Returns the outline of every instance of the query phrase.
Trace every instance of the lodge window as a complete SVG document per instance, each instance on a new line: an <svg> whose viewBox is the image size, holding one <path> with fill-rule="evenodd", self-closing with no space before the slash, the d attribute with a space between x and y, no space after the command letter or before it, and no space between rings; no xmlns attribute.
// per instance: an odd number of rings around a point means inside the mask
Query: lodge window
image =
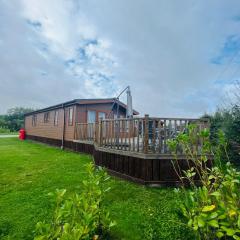
<svg viewBox="0 0 240 240"><path fill-rule="evenodd" d="M59 111L57 110L55 111L54 120L54 124L55 126L58 125L58 119Z"/></svg>
<svg viewBox="0 0 240 240"><path fill-rule="evenodd" d="M48 112L44 113L44 123L45 123L49 122L50 118L50 114L51 113Z"/></svg>
<svg viewBox="0 0 240 240"><path fill-rule="evenodd" d="M73 125L73 108L71 108L73 107L69 108L68 115L68 124L69 126Z"/></svg>
<svg viewBox="0 0 240 240"><path fill-rule="evenodd" d="M87 114L87 122L90 123L95 123L96 121L96 112L94 111L88 111Z"/></svg>
<svg viewBox="0 0 240 240"><path fill-rule="evenodd" d="M106 117L106 113L102 112L98 112L98 120L103 119L107 118Z"/></svg>
<svg viewBox="0 0 240 240"><path fill-rule="evenodd" d="M37 122L37 115L33 115L32 118L32 126L36 126Z"/></svg>

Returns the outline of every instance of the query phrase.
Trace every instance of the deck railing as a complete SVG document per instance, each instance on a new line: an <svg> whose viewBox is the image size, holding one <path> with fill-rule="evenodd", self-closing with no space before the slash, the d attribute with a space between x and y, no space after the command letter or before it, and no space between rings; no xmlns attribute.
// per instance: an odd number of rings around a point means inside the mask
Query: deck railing
<svg viewBox="0 0 240 240"><path fill-rule="evenodd" d="M92 141L94 142L96 139L96 129L97 123L76 123L75 134L75 139L79 140Z"/></svg>
<svg viewBox="0 0 240 240"><path fill-rule="evenodd" d="M151 118L146 114L144 118L120 119L108 119L102 120L97 123L77 123L76 125L75 140L90 141L95 143L101 147L125 151L136 152L148 154L148 153L159 154L166 154L170 153L167 143L168 140L176 137L181 132L187 131L187 126L192 123L196 123L198 127L198 131L204 128L208 127L208 121L198 119L176 118ZM202 147L200 141L196 143L198 148Z"/></svg>

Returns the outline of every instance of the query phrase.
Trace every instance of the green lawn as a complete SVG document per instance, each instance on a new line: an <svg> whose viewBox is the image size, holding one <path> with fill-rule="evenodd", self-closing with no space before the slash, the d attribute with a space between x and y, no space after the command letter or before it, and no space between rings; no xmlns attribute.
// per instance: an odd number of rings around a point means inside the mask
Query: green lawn
<svg viewBox="0 0 240 240"><path fill-rule="evenodd" d="M0 139L0 239L12 239L16 240L21 239L33 239L35 225L38 221L43 220L49 221L53 211L52 199L47 194L58 189L66 188L69 191L81 191L80 183L86 176L83 166L91 160L91 156L66 151L29 141L20 141L16 139L5 138L7 139ZM112 190L108 193L105 203L117 225L111 230L111 239L158 239L181 240L194 239L190 231L185 227L177 213L179 208L179 201L171 188L151 189L125 181L112 178L110 183Z"/></svg>
<svg viewBox="0 0 240 240"><path fill-rule="evenodd" d="M20 133L16 132L0 132L0 135L18 135Z"/></svg>

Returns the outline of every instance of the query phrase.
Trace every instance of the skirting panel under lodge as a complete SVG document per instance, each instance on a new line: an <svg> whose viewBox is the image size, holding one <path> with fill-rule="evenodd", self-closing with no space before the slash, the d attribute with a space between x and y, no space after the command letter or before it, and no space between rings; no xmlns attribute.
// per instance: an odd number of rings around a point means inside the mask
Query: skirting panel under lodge
<svg viewBox="0 0 240 240"><path fill-rule="evenodd" d="M64 141L63 147L67 149L69 149L78 152L90 154L92 155L94 150L94 145L90 144L81 143L72 141ZM37 141L51 145L60 147L62 146L62 142L60 139L56 139L48 138L37 136L28 135L27 134L26 139Z"/></svg>
<svg viewBox="0 0 240 240"><path fill-rule="evenodd" d="M61 140L57 139L47 138L38 136L26 135L26 139L37 141L51 145L55 146L59 146L60 147L62 143L61 144Z"/></svg>
<svg viewBox="0 0 240 240"><path fill-rule="evenodd" d="M64 141L64 148L70 149L77 152L85 153L93 155L95 163L95 165L105 167L110 174L139 183L147 185L156 186L176 186L180 185L179 178L176 173L173 166L172 161L175 161L173 155L159 155L154 158L154 155L150 158L144 155L140 156L139 155L133 156L133 154L128 156L126 152L122 153L120 150L119 152L106 150L105 152L103 148L99 148L93 144L89 143L78 142L72 141ZM27 135L27 139L38 141L52 145L60 147L62 143L61 140L47 138ZM182 157L178 159L178 163L182 171L188 169L188 165L186 159Z"/></svg>
<svg viewBox="0 0 240 240"><path fill-rule="evenodd" d="M94 152L94 158L96 166L102 166L110 170L110 173L129 180L140 183L150 185L155 185L176 186L180 184L179 179L173 167L172 161L174 161L173 157L166 158L150 159L136 157L123 155L115 153L111 153L97 150L97 147ZM179 159L178 163L182 169L187 169L188 167L186 159Z"/></svg>

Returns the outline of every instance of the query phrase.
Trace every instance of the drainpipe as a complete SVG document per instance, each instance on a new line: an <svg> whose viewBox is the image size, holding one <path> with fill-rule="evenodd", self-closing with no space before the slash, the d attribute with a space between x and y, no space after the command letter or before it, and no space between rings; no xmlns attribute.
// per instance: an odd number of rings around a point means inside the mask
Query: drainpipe
<svg viewBox="0 0 240 240"><path fill-rule="evenodd" d="M65 111L64 104L62 104L63 114L64 114L63 119L62 137L61 149L64 149L64 144L65 130Z"/></svg>

